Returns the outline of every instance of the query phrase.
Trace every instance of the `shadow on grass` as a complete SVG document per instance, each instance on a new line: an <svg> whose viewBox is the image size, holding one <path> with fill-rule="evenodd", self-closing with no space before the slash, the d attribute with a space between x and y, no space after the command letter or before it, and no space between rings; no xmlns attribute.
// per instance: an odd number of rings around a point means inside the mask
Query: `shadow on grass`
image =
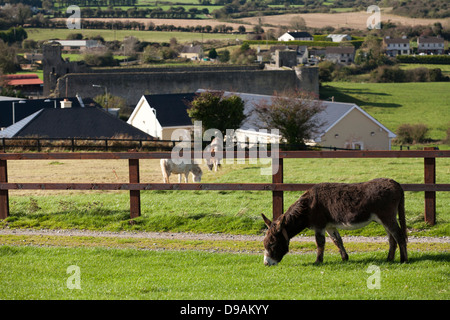
<svg viewBox="0 0 450 320"><path fill-rule="evenodd" d="M334 97L335 101L342 102L353 103L361 107L367 106L383 108L398 108L403 106L401 104L393 103L388 103L368 102L357 98L352 95L362 95L385 96L391 96L390 94L378 92L373 92L366 90L361 89L345 88L337 88L329 85L325 85L320 88L320 100L326 100L331 98L329 97Z"/></svg>

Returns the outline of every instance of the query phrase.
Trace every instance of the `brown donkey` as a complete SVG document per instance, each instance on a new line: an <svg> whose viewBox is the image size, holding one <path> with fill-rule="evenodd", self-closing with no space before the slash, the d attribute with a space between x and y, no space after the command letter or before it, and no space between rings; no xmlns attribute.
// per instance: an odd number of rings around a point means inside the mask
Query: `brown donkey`
<svg viewBox="0 0 450 320"><path fill-rule="evenodd" d="M306 228L314 230L317 247L317 256L316 263L321 263L323 259L326 231L339 249L343 261L349 260L337 228L350 230L361 228L374 221L383 225L389 237L389 247L388 260L393 261L397 244L399 245L401 262L408 262L406 243L407 239L404 204L404 193L400 184L390 179L376 179L368 182L351 184L325 183L317 184L307 191L281 216L273 222L261 214L268 228L264 241L265 250L264 259L264 265L276 265L289 250L289 243L290 239ZM397 212L398 212L400 227L397 222Z"/></svg>

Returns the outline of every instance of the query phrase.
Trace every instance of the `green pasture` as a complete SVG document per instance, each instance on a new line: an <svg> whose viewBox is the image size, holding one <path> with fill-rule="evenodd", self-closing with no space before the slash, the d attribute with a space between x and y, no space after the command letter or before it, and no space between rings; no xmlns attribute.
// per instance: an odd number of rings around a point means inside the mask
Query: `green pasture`
<svg viewBox="0 0 450 320"><path fill-rule="evenodd" d="M133 36L137 38L141 41L156 42L169 42L171 38L176 38L180 43L196 41L217 40L225 40L234 41L238 39L246 40L246 35L239 34L207 33L181 32L175 31L171 32L159 31L117 30L89 29L78 29L80 30L65 29L27 28L28 39L32 39L36 41L41 41L53 39L66 39L68 35L75 32L83 34L83 37L93 37L99 35L103 37L107 41L119 40L121 41L126 37ZM197 24L195 20L192 21L192 26L196 26Z"/></svg>
<svg viewBox="0 0 450 320"><path fill-rule="evenodd" d="M329 82L324 84L320 91L320 95L321 99L329 99L334 95L335 101L355 103L362 108L392 131L395 132L400 125L406 123L414 124L423 123L430 127L429 138L437 140L441 140L445 138L447 129L450 125L450 82L403 83L364 83L342 82Z"/></svg>
<svg viewBox="0 0 450 320"><path fill-rule="evenodd" d="M198 251L161 251L124 249L11 246L0 246L0 299L56 299L60 300L83 299L217 299L225 300L232 299L386 299L419 299L446 300L450 298L448 278L449 254L437 252L410 252L410 264L385 263L386 252L357 253L351 255L348 262L342 262L338 254L326 254L324 263L319 266L314 265L315 254L288 254L277 267L264 267L261 255L238 253L217 253ZM369 270L369 265L378 268L378 289L372 287L374 273ZM70 266L78 267L78 273L71 272Z"/></svg>
<svg viewBox="0 0 450 320"><path fill-rule="evenodd" d="M132 226L129 222L129 192L102 192L62 193L46 195L17 195L10 191L10 217L0 223L0 227L17 228L80 229L119 231L123 230L216 233L251 234L262 234L265 228L260 213L271 216L272 204L272 192L256 191L141 191L142 216L135 219ZM423 159L286 159L284 163L284 182L289 183L349 182L360 182L382 177L392 178L401 183L423 183ZM450 236L450 192L437 192L437 224L432 227L424 223L424 192L406 192L406 220L411 235L422 236ZM236 183L271 183L271 177L260 174L261 167L268 167L261 164L224 164L218 173L210 172L203 168L205 173L201 182ZM437 183L450 183L450 159L438 158L436 171ZM353 231L343 231L342 234L370 236L386 234L384 229L375 222L362 229ZM286 210L303 192L286 192L284 201ZM301 234L312 235L311 231L306 230ZM64 169L64 162L60 163L59 168Z"/></svg>

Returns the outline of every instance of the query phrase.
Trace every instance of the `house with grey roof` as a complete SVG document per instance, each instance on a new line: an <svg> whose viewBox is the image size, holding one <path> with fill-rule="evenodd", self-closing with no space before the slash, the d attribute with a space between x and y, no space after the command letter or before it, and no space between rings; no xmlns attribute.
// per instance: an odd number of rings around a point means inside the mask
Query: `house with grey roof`
<svg viewBox="0 0 450 320"><path fill-rule="evenodd" d="M183 46L180 52L180 57L185 58L192 60L201 60L203 57L204 53L201 45L197 45L189 44L191 45L187 45Z"/></svg>
<svg viewBox="0 0 450 320"><path fill-rule="evenodd" d="M319 117L319 123L323 123L318 134L310 141L306 144L349 149L372 150L391 150L391 140L397 136L356 104L330 101L322 101L325 110L315 116ZM157 104L151 102L151 97L145 96L148 106L143 102L143 97L130 118L127 123L138 126L141 130L158 137L170 140L170 134L176 129L193 130L192 120L187 115L187 100L195 98L195 93L189 94L159 95ZM263 139L268 142L274 139L280 140L280 136L268 130L266 134L262 134L263 125L253 110L263 103L271 103L273 96L224 91L225 96L237 95L244 101L244 113L247 117L236 132L236 141L259 141ZM160 125L160 121L172 126ZM200 89L196 93L208 90ZM156 112L149 106L155 106ZM166 134L162 133L166 127ZM178 107L174 108L175 103Z"/></svg>
<svg viewBox="0 0 450 320"><path fill-rule="evenodd" d="M394 57L398 55L409 55L411 51L410 46L409 40L405 37L399 38L391 38L388 36L383 39L383 47L386 52L388 56Z"/></svg>
<svg viewBox="0 0 450 320"><path fill-rule="evenodd" d="M444 54L445 47L444 49L444 39L438 36L439 37L418 37L417 42L418 48L417 46L418 52L418 53L433 54L439 54L437 55Z"/></svg>
<svg viewBox="0 0 450 320"><path fill-rule="evenodd" d="M352 46L345 46L341 47L326 47L325 52L325 59L340 64L349 64L354 62L355 54L355 48Z"/></svg>
<svg viewBox="0 0 450 320"><path fill-rule="evenodd" d="M312 41L314 40L312 35L310 33L302 31L289 31L285 33L278 38L278 41Z"/></svg>
<svg viewBox="0 0 450 320"><path fill-rule="evenodd" d="M306 141L306 144L349 149L368 150L391 150L391 140L397 136L395 134L357 105L352 103L343 103L331 101L321 101L324 106L324 110L316 115L318 122L323 124L318 131L319 133L310 141ZM248 117L241 125L241 130L254 131L258 131L263 125L252 110L262 103L271 103L273 96L242 93L230 92L225 92L225 95L238 95L245 103L245 108L244 112Z"/></svg>

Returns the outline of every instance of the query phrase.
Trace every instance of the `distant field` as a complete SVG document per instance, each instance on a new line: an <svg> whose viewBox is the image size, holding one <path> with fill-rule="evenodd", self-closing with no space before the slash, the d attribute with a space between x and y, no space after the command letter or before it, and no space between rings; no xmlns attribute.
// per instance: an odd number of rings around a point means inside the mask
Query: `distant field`
<svg viewBox="0 0 450 320"><path fill-rule="evenodd" d="M74 33L82 33L84 37L91 37L100 35L107 41L120 40L120 41L129 36L133 36L142 41L157 42L169 42L171 38L176 38L180 43L213 39L234 41L237 39L245 39L247 35L239 35L216 33L201 33L179 32L147 31L125 30L112 30L90 29L70 30L72 29L55 29L33 28L27 28L28 38L36 41L54 39L66 39L69 34ZM192 21L192 26L196 26L196 21Z"/></svg>
<svg viewBox="0 0 450 320"><path fill-rule="evenodd" d="M277 15L258 17L243 18L239 20L255 25L258 24L260 18L262 24L269 24L275 26L281 26L279 25L289 26L293 18L300 17L304 19L308 28L321 28L327 26L331 26L335 28L349 27L355 29L367 29L367 20L370 15L364 11L359 12L320 13L295 14ZM381 13L381 21L387 22L389 19L392 23L406 25L432 25L437 22L441 22L443 26L449 24L449 19L422 19L405 17L382 12Z"/></svg>

